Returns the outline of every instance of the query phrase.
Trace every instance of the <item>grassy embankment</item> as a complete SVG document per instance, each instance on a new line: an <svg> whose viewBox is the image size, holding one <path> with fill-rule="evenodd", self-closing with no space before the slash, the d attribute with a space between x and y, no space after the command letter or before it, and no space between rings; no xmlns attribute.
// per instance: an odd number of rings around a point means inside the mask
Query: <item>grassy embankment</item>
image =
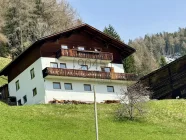
<svg viewBox="0 0 186 140"><path fill-rule="evenodd" d="M36 105L32 106L12 107L6 105L0 102L0 113L1 111L0 120L0 139L3 140L67 140L95 140L94 116L93 113L93 105ZM111 105L101 104L98 105L99 130L100 140L186 140L186 104L185 100L166 100L164 101L151 101L147 103L149 110L147 114L137 121L120 121L116 120L113 114L118 105L114 104Z"/></svg>

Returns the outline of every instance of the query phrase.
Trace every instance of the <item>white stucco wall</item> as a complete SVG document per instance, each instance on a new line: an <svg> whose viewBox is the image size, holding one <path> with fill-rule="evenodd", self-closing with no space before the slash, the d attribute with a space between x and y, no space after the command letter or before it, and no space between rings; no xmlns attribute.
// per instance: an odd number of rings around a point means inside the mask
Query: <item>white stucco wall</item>
<svg viewBox="0 0 186 140"><path fill-rule="evenodd" d="M50 79L46 79L45 82L46 93L45 100L46 98L46 103L53 100L54 98L60 100L68 100L93 101L94 99L93 89L93 85L95 85L95 89L97 97L97 102L102 102L105 100L119 100L120 94L121 94L120 90L121 88L125 88L126 90L126 87L121 84L110 82L104 82L106 83L99 81L101 82L92 82L84 80L85 81L70 80ZM64 83L72 83L72 86L73 90L65 90L64 85ZM53 89L53 82L60 82L61 86L61 89ZM92 91L84 91L84 84L90 84L91 86ZM107 92L107 86L114 86L114 92Z"/></svg>
<svg viewBox="0 0 186 140"><path fill-rule="evenodd" d="M51 58L43 57L41 58L42 62L42 69L47 68L45 67L50 67L50 62L56 62L58 63L58 67L60 67L60 63L66 63L67 70L68 69L79 69L82 67L80 66L82 63L88 65L90 71L93 70L101 71L101 66L110 67L114 67L114 71L117 73L124 73L124 71L123 64L107 63L103 63L103 61L97 60L97 61L95 60L91 61L91 64L89 60L86 61L86 60L81 61L79 58L76 58L70 61L71 60L66 61L57 59L55 58Z"/></svg>
<svg viewBox="0 0 186 140"><path fill-rule="evenodd" d="M42 72L41 58L36 61L13 80L8 84L10 96L16 96L18 101L20 98L23 105L23 96L27 95L27 103L25 104L31 104L44 103L44 97L45 93L44 86L44 81L43 77ZM30 71L33 67L34 68L35 76L32 80L31 78ZM18 79L19 81L20 88L17 92L16 89L16 85L15 83ZM37 88L37 95L33 97L33 89L36 88Z"/></svg>
<svg viewBox="0 0 186 140"><path fill-rule="evenodd" d="M119 73L124 73L124 69L123 64L120 64L110 63L109 62L108 67L114 67L114 72Z"/></svg>
<svg viewBox="0 0 186 140"><path fill-rule="evenodd" d="M46 68L46 67L50 67L50 62L56 62L58 63L58 67L60 67L60 63L66 63L67 69L80 69L80 65L78 63L78 59L75 61L65 60L61 60L54 58L41 57L19 75L13 80L8 84L10 96L16 96L17 100L21 99L22 105L24 102L23 103L23 98L26 94L27 98L27 103L25 104L30 104L47 103L52 100L53 100L53 98L61 100L74 100L89 101L93 101L94 97L93 96L93 91L88 91L84 91L84 84L91 84L93 90L93 85L95 85L95 88L97 96L97 100L98 102L102 102L104 100L117 100L119 99L120 89L123 88L123 84L119 83L115 81L110 81L104 82L100 79L96 81L92 81L87 79L82 80L76 79L78 78L70 79L49 78L44 79L43 77L42 70ZM120 73L124 73L123 64L105 63L101 63L97 62L97 66L92 64L89 68L89 70L96 70L101 71L101 66L103 66L114 67L114 71ZM65 90L64 87L64 83L72 83L73 89L74 90ZM53 82L60 82L61 84L61 89L55 90L57 89L53 89ZM114 93L108 92L107 91L107 86L114 86ZM35 78L31 80L30 71L30 70L34 68L35 75ZM17 92L16 90L16 86L15 82L19 79L20 88ZM37 87L37 95L33 97L33 89Z"/></svg>

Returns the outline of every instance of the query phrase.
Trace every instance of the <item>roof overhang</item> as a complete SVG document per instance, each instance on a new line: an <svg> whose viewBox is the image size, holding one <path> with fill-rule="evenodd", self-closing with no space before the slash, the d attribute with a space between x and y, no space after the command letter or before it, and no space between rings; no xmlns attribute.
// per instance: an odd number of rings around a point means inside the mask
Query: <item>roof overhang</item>
<svg viewBox="0 0 186 140"><path fill-rule="evenodd" d="M91 26L87 24L81 24L81 25L70 28L61 32L59 32L55 34L44 37L39 39L29 47L23 52L14 60L8 64L5 68L0 71L0 75L4 75L6 76L8 75L8 71L11 67L14 64L20 60L23 59L25 54L29 52L29 51L35 47L42 46L45 42L50 40L51 41L57 41L55 40L59 39L64 36L68 36L67 37L74 33L82 30L87 32L88 33L93 35L97 38L101 40L109 45L111 45L119 49L124 59L130 55L135 52L135 49L125 44L124 43L113 38Z"/></svg>

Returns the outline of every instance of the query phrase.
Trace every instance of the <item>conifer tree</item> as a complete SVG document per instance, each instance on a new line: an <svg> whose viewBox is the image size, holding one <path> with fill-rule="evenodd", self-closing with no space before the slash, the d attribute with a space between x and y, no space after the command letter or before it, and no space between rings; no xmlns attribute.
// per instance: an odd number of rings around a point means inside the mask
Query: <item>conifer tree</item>
<svg viewBox="0 0 186 140"><path fill-rule="evenodd" d="M127 57L123 62L124 66L124 68L126 73L134 73L135 71L134 61L134 57L132 56ZM120 41L121 41L121 39L119 35L112 25L107 26L109 27L105 27L103 32L108 35Z"/></svg>
<svg viewBox="0 0 186 140"><path fill-rule="evenodd" d="M104 28L103 32L108 35L120 41L121 41L121 39L119 35L116 31L113 26L109 24L109 26Z"/></svg>
<svg viewBox="0 0 186 140"><path fill-rule="evenodd" d="M160 61L160 67L162 67L166 65L167 63L164 56L161 56Z"/></svg>

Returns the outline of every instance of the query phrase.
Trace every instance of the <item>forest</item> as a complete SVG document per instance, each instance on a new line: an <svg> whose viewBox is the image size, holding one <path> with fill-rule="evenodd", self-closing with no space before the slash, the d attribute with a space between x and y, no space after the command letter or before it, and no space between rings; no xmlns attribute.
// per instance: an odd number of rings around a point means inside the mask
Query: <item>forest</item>
<svg viewBox="0 0 186 140"><path fill-rule="evenodd" d="M34 42L41 37L49 35L63 30L83 23L83 21L78 13L70 4L67 0L62 0L58 1L54 0L0 0L0 57L5 57L9 58L14 59L22 52ZM174 33L162 32L155 34L148 34L143 37L136 38L135 40L129 40L128 45L136 49L136 52L131 56L124 60L124 65L126 72L131 73L135 73L140 76L146 75L152 71L161 67L166 64L164 57L168 55L171 56L178 55L183 56L186 52L186 28L180 28L176 31ZM121 41L126 39L121 38L113 26L108 23L103 31L103 32L112 36Z"/></svg>

